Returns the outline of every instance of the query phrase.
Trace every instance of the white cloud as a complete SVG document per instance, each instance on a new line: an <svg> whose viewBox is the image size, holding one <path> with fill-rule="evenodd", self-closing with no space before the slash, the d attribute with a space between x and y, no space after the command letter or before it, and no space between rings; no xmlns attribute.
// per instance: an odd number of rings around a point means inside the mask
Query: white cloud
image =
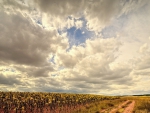
<svg viewBox="0 0 150 113"><path fill-rule="evenodd" d="M58 35L56 31L47 31L43 29L38 26L34 25L31 20L22 16L22 14L16 12L16 14L11 14L9 15L3 12L0 12L0 16L1 14L2 16L0 19L1 23L0 26L1 31L0 32L1 35L0 40L1 53L0 51L0 62L4 61L8 63L16 63L28 65L37 65L41 64L46 63L46 59L50 53L56 52L59 48L59 50L67 49L68 44L67 43L67 39L64 37Z"/></svg>
<svg viewBox="0 0 150 113"><path fill-rule="evenodd" d="M75 25L77 28L81 28L83 25L83 21L79 20L78 19L75 23Z"/></svg>
<svg viewBox="0 0 150 113"><path fill-rule="evenodd" d="M0 6L0 66L0 90L25 91L44 91L89 93L110 94L132 94L140 91L149 92L148 88L149 82L150 57L149 41L147 37L150 36L149 31L150 27L149 26L150 21L149 2L148 0L133 0L127 1L121 0L91 0L93 1L85 0L63 0L65 1L57 0L35 0L31 1L27 0L16 0L12 1L8 0L2 0ZM70 29L71 27L75 27L78 29L82 28L94 31L96 36L93 35L92 39L87 39L84 44L80 45L69 46L66 29ZM107 31L107 28L111 28L115 24L112 28L115 35L119 36L116 38L111 38L108 32L107 38L103 36L103 32ZM101 37L97 37L97 34L101 35ZM106 30L102 31L105 27ZM57 32L60 30L61 33ZM119 19L124 19L120 21Z"/></svg>
<svg viewBox="0 0 150 113"><path fill-rule="evenodd" d="M146 52L148 48L148 44L146 43L142 46L141 46L139 51L142 53L145 53Z"/></svg>
<svg viewBox="0 0 150 113"><path fill-rule="evenodd" d="M137 10L145 5L150 1L148 0L143 0L145 1L141 0L123 0L125 1L122 0L122 7L123 5L122 9L122 13L126 14L130 13L137 12Z"/></svg>
<svg viewBox="0 0 150 113"><path fill-rule="evenodd" d="M81 45L79 46L73 46L72 49L71 48L68 52L62 51L58 52L56 56L56 63L60 64L60 65L68 67L73 66L73 67L77 64L75 63L82 62L80 61L84 60L84 58L88 57L92 57L92 55L94 55L99 54L100 56L99 57L103 56L106 57L112 57L109 55L113 52L117 51L118 47L118 45L120 45L119 41L118 43L114 38L109 39L105 39L97 38L98 39L91 40L87 40L85 44L85 47Z"/></svg>
<svg viewBox="0 0 150 113"><path fill-rule="evenodd" d="M120 4L119 0L112 0L114 1L107 0L103 1L98 0L91 2L86 10L86 19L88 20L87 24L89 29L94 30L102 31L100 30L105 27L107 25L108 25L111 20L111 18L112 20L115 15L119 13L119 8L120 10L119 2Z"/></svg>
<svg viewBox="0 0 150 113"><path fill-rule="evenodd" d="M113 54L118 51L118 46L119 48L120 44L115 38L105 39L97 38L93 40L87 40L84 46L85 47L81 46L73 47L70 51L66 52L58 53L56 59L55 59L57 63L65 67L66 68L62 70L57 73L61 78L62 80L66 82L66 83L70 89L73 88L73 89L78 88L82 89L82 91L90 89L94 89L90 91L89 92L101 93L102 92L98 90L100 89L103 90L107 90L119 88L121 86L132 85L133 83L133 79L131 75L130 77L130 72L131 74L132 70L131 66L126 64L121 64L112 65L112 63L114 63L116 58ZM115 85L119 87L114 87ZM76 84L78 81L78 85Z"/></svg>
<svg viewBox="0 0 150 113"><path fill-rule="evenodd" d="M43 1L38 0L34 0L35 8L36 6L43 12L44 12L50 16L55 17L54 20L54 21L58 19L57 17L61 18L61 19L63 22L57 21L59 24L60 27L62 23L64 23L64 18L65 18L71 15L75 17L76 18L83 16L85 16L85 17L87 21L88 28L91 30L99 30L106 26L111 20L111 18L112 20L115 14L116 16L119 12L121 7L120 2L119 0L112 0L114 1L107 0L103 1L99 0L94 1L80 0L72 1L74 0L66 0L62 2L61 0L56 0L55 2L51 0ZM120 8L117 8L118 7Z"/></svg>
<svg viewBox="0 0 150 113"><path fill-rule="evenodd" d="M0 27L0 62L1 66L7 66L16 69L16 72L20 72L19 76L29 76L27 77L35 76L39 77L40 76L48 76L50 72L54 71L54 67L52 63L50 63L50 58L49 56L53 54L57 51L66 50L68 47L68 40L64 34L60 35L55 31L57 30L46 30L34 23L30 17L30 15L23 15L26 13L20 13L20 11L16 10L13 11L16 13L9 14L5 12L6 8L1 8L4 9L0 11L0 17L1 15L0 22L1 20ZM12 77L13 75L15 73L12 73ZM7 73L6 77L9 74Z"/></svg>

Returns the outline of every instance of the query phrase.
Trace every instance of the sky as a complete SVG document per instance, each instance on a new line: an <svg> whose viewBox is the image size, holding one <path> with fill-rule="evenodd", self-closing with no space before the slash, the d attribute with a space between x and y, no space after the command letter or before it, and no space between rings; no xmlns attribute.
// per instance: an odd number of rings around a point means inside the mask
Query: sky
<svg viewBox="0 0 150 113"><path fill-rule="evenodd" d="M145 94L150 93L149 85L150 87L150 0L0 0L0 91L50 92L81 93L111 95L122 95Z"/></svg>

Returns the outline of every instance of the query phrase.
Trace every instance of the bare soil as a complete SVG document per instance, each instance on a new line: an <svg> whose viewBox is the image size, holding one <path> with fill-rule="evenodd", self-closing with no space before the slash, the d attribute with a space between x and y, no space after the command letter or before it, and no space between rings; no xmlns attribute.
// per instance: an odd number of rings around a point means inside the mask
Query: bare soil
<svg viewBox="0 0 150 113"><path fill-rule="evenodd" d="M132 103L129 104L125 109L123 113L132 113L134 108L135 102L133 99Z"/></svg>
<svg viewBox="0 0 150 113"><path fill-rule="evenodd" d="M135 101L133 100L134 101L128 100L120 104L116 107L112 108L111 110L107 109L100 111L100 113L132 113L133 112L134 104L135 106Z"/></svg>

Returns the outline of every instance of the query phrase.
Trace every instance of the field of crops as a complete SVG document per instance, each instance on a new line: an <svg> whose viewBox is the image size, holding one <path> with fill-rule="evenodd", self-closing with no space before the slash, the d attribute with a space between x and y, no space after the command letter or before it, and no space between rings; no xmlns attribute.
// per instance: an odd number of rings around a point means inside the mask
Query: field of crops
<svg viewBox="0 0 150 113"><path fill-rule="evenodd" d="M0 92L0 113L66 113L79 112L85 106L89 105L93 103L99 102L105 100L114 100L118 98L119 97L103 96L98 95L82 94L74 94L56 93L42 93L38 92L34 93L24 92Z"/></svg>
<svg viewBox="0 0 150 113"><path fill-rule="evenodd" d="M0 113L128 113L149 113L150 111L150 100L149 96L124 96L120 97L116 96L104 96L100 95L82 94L76 94L58 93L54 93L30 92L0 92Z"/></svg>

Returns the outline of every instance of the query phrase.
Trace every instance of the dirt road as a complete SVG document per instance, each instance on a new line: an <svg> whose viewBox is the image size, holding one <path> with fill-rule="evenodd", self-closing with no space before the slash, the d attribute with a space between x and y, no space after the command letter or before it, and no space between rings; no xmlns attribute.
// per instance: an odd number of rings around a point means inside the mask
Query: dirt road
<svg viewBox="0 0 150 113"><path fill-rule="evenodd" d="M135 103L135 101L131 101L133 102L129 104L125 109L123 113L132 113Z"/></svg>
<svg viewBox="0 0 150 113"><path fill-rule="evenodd" d="M99 112L102 113L132 113L133 112L134 104L135 106L135 101L133 100L128 100L120 104L115 108L112 108L109 112L107 109Z"/></svg>
<svg viewBox="0 0 150 113"><path fill-rule="evenodd" d="M126 101L121 104L116 108L114 108L108 113L115 113L121 109L122 107L123 109L123 105L124 106L130 101L128 100Z"/></svg>

